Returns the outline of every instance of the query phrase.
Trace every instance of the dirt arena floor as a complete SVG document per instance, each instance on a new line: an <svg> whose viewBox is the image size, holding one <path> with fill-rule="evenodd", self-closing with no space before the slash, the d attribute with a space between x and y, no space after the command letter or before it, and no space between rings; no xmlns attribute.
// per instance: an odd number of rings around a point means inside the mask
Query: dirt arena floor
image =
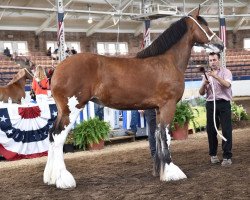
<svg viewBox="0 0 250 200"><path fill-rule="evenodd" d="M188 199L193 200L208 199L250 199L250 124L246 123L237 127L233 132L233 164L229 167L222 167L218 164L213 166L209 161L207 139L205 132L201 132L190 135L187 140L181 141L172 141L171 146L172 156L173 162L182 169L188 178L184 180L168 182L161 182L158 177L152 177L151 172L152 162L149 155L148 141L144 140L138 140L133 142L115 145L107 145L104 150L89 152L91 151L78 152L71 154L65 154L65 158L66 166L76 179L77 187L72 190L60 190L52 186L45 185L42 180L44 167L46 162L46 157L34 159L14 161L0 161L0 196L2 200L17 199L62 199L111 200L115 199L122 200L153 199L151 200L180 199ZM246 100L246 108L250 109L250 100ZM220 143L218 156L221 158L221 143Z"/></svg>

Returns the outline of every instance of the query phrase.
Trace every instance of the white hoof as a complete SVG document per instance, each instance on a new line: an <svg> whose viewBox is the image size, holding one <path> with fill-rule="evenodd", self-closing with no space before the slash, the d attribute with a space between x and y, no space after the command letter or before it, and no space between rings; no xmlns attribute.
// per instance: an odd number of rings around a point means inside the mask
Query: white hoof
<svg viewBox="0 0 250 200"><path fill-rule="evenodd" d="M43 182L46 184L51 185L56 183L54 182L53 184L50 180L51 174L51 169L50 171L49 167L46 166L48 165L46 165L43 176Z"/></svg>
<svg viewBox="0 0 250 200"><path fill-rule="evenodd" d="M55 180L53 183L51 180L52 173L53 167L53 155L54 155L53 151L53 147L51 143L50 142L49 147L48 156L46 165L44 171L43 175L43 179L44 183L50 185L55 184Z"/></svg>
<svg viewBox="0 0 250 200"><path fill-rule="evenodd" d="M178 166L177 166L171 162L170 164L165 164L165 167L163 175L161 178L162 181L169 181L174 180L172 181L184 179L187 178L187 177Z"/></svg>
<svg viewBox="0 0 250 200"><path fill-rule="evenodd" d="M44 171L43 178L44 183L50 185L55 185L56 183L56 174L54 173L53 172L52 164L51 163L47 163Z"/></svg>
<svg viewBox="0 0 250 200"><path fill-rule="evenodd" d="M56 187L58 188L65 189L74 188L76 187L76 183L75 180L70 172L65 169L63 169L62 171L61 169L59 176L57 178L56 183Z"/></svg>

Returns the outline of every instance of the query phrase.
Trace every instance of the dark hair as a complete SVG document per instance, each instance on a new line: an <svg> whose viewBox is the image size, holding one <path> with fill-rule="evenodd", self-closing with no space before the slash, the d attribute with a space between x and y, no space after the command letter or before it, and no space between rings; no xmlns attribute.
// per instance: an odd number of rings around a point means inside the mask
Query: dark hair
<svg viewBox="0 0 250 200"><path fill-rule="evenodd" d="M210 51L209 56L212 56L217 55L218 59L220 59L220 53L212 52L211 53Z"/></svg>
<svg viewBox="0 0 250 200"><path fill-rule="evenodd" d="M167 51L168 50L181 39L188 29L187 30L186 18L188 17L184 17L174 23L167 29L149 46L141 51L137 53L136 57L139 58L145 58L160 55Z"/></svg>

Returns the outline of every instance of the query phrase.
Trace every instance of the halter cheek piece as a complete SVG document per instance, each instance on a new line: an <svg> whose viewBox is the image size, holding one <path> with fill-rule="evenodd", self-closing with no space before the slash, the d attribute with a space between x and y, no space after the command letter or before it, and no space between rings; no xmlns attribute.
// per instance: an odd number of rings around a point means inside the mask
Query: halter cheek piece
<svg viewBox="0 0 250 200"><path fill-rule="evenodd" d="M27 73L33 77L35 76L29 72L26 68L24 68Z"/></svg>
<svg viewBox="0 0 250 200"><path fill-rule="evenodd" d="M209 43L216 34L208 27L208 28L213 34L210 36L209 36L202 26L196 21L198 20L196 20L191 16L187 16L191 19L197 24L207 37L207 38L209 41Z"/></svg>

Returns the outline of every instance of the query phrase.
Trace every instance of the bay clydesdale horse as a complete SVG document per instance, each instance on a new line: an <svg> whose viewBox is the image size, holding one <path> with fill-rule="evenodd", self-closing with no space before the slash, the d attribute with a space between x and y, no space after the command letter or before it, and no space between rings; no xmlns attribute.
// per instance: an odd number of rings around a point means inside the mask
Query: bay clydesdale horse
<svg viewBox="0 0 250 200"><path fill-rule="evenodd" d="M44 172L44 182L47 184L54 184L59 188L71 188L77 185L72 175L66 168L63 157L63 145L68 133L71 129L81 109L85 106L88 101L92 101L97 102L109 107L121 110L144 109L157 109L158 126L156 133L157 149L155 161L155 174L159 174L162 181L177 180L186 178L186 176L179 167L173 164L170 152L170 141L169 128L175 112L176 104L182 97L184 90L184 73L187 67L189 59L191 55L191 50L195 43L202 45L208 44L216 46L218 50L222 50L224 46L222 40L209 28L207 23L199 14L199 10L195 10L192 15L184 17L174 23L157 38L150 46L138 53L136 57L128 58L109 57L88 53L83 53L72 56L61 62L57 67L52 78L51 87L52 93L58 109L58 114L56 122L50 132L50 143L47 163Z"/></svg>

